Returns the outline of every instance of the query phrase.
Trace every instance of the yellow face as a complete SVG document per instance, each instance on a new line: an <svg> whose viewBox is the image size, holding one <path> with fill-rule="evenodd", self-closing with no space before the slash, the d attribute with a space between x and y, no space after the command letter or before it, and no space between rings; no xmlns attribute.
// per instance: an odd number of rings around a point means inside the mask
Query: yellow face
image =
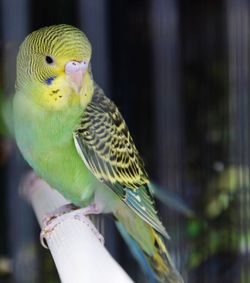
<svg viewBox="0 0 250 283"><path fill-rule="evenodd" d="M16 86L17 90L25 94L36 103L49 109L58 110L73 103L79 103L86 104L91 99L90 95L92 92L93 85L91 73L89 66L89 62L91 57L91 46L85 35L79 29L66 25L55 25L57 26L46 27L32 33L25 39L20 48L17 60L17 75Z"/></svg>

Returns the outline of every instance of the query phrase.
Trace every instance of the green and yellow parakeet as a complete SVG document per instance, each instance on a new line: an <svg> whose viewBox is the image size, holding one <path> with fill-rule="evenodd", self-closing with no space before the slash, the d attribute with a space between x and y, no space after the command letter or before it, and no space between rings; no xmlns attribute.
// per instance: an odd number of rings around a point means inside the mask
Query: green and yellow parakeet
<svg viewBox="0 0 250 283"><path fill-rule="evenodd" d="M36 173L75 205L81 207L95 207L95 213L112 213L119 224L119 228L136 243L143 253L146 260L159 281L172 283L183 282L171 261L162 238L167 236L165 229L159 219L156 212L153 198L150 191L150 181L138 152L134 144L124 120L114 103L104 95L103 91L93 80L90 66L91 52L91 46L84 33L74 27L67 25L56 25L45 27L33 32L27 36L20 48L17 59L17 68L16 91L13 104L16 141L21 152L26 160Z"/></svg>

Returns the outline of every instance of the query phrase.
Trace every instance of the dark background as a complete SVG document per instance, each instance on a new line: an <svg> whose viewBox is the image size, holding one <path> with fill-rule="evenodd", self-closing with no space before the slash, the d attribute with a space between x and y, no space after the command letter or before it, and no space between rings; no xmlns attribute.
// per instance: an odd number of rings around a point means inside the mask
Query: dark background
<svg viewBox="0 0 250 283"><path fill-rule="evenodd" d="M199 283L207 282L250 283L250 224L249 117L249 58L250 36L249 29L250 3L246 0L147 0L121 1L109 0L55 1L0 0L0 87L1 99L14 94L16 52L20 43L29 32L46 25L65 23L75 25L84 31L92 43L93 51L92 65L95 80L116 103L125 118L150 175L165 194L177 196L195 212L193 216L179 209L180 201L172 202L167 207L159 203L159 210L163 221L172 239L168 244L171 253L186 282ZM26 166L16 149L15 144L5 137L1 126L2 137L0 143L0 186L0 283L21 282L28 283L59 282L53 262L48 251L41 248L39 241L39 229L31 209L18 195L18 184ZM106 220L105 238L110 251L136 282L146 282L142 274L110 220Z"/></svg>

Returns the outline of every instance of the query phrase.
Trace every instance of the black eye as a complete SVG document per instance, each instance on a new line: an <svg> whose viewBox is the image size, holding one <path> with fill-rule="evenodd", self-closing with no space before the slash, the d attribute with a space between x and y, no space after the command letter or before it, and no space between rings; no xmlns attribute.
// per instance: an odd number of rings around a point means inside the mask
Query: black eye
<svg viewBox="0 0 250 283"><path fill-rule="evenodd" d="M49 64L53 64L54 61L52 57L50 56L46 56L45 59L46 63Z"/></svg>

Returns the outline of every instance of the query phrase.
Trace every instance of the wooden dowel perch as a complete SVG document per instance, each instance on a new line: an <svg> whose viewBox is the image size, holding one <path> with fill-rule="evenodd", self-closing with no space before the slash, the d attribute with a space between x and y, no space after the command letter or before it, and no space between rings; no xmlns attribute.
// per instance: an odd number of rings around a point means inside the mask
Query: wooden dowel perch
<svg viewBox="0 0 250 283"><path fill-rule="evenodd" d="M101 283L99 282L108 283L116 282L123 283L129 283L133 282L125 272L112 257L90 228L85 223L75 219L67 219L55 227L50 236L47 240L47 244L51 252L62 283ZM45 215L68 203L58 192L50 188L48 184L40 179L38 179L28 185L25 181L22 189L26 198L29 200L33 207L40 225L41 226L42 220Z"/></svg>

